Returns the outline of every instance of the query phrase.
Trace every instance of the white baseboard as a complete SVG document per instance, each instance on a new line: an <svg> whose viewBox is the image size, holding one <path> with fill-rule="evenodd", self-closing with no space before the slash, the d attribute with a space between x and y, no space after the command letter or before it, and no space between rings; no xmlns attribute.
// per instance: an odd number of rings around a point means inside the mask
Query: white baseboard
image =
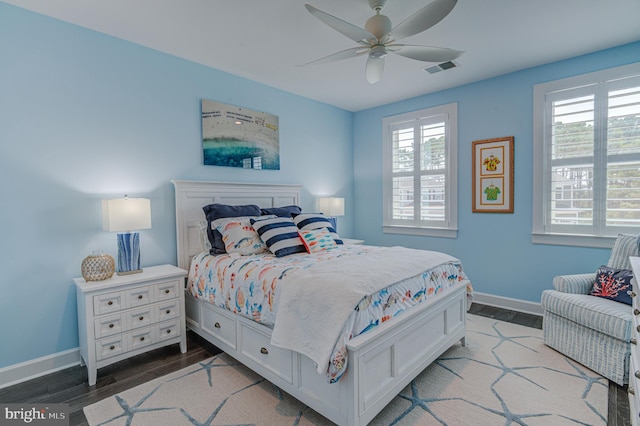
<svg viewBox="0 0 640 426"><path fill-rule="evenodd" d="M536 303L522 300L492 295L484 293L474 292L474 302L481 304L507 309L530 314L542 316L543 312L540 303Z"/></svg>
<svg viewBox="0 0 640 426"><path fill-rule="evenodd" d="M76 348L21 363L2 368L0 368L0 389L20 383L80 364L80 357L79 348Z"/></svg>

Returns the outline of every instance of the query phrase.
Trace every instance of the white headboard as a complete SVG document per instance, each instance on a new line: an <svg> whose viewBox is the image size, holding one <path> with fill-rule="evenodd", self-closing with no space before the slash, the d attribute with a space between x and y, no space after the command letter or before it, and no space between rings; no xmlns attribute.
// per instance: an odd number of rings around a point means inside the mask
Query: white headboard
<svg viewBox="0 0 640 426"><path fill-rule="evenodd" d="M301 185L277 184L242 183L215 182L172 180L175 188L177 245L178 266L189 271L190 261L192 257L202 251L200 236L200 223L206 220L202 208L208 204L215 203L234 205L254 204L264 208L291 205L299 205Z"/></svg>

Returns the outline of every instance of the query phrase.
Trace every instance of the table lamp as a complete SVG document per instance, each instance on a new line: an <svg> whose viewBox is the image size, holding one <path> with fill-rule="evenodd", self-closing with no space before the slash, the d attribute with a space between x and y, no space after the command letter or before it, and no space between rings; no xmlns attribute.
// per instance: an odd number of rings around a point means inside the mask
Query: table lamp
<svg viewBox="0 0 640 426"><path fill-rule="evenodd" d="M322 197L318 199L318 207L319 211L325 215L332 224L333 228L337 231L337 216L344 216L345 212L344 205L344 198L336 197Z"/></svg>
<svg viewBox="0 0 640 426"><path fill-rule="evenodd" d="M138 230L151 228L150 200L143 198L129 198L125 194L125 198L120 199L102 200L103 222L103 229L110 232L117 232L118 253L117 272L118 275L124 275L142 272L140 265L140 255L139 236L138 232L131 232Z"/></svg>

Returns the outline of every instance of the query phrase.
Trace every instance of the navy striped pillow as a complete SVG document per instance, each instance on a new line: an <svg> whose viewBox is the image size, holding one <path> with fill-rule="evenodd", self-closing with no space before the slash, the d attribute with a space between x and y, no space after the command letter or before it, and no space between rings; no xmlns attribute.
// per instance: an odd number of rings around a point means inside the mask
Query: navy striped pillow
<svg viewBox="0 0 640 426"><path fill-rule="evenodd" d="M298 253L307 253L306 247L299 235L297 227L291 218L279 217L270 219L251 219L251 224L262 240L266 244L270 251L278 257L282 257Z"/></svg>
<svg viewBox="0 0 640 426"><path fill-rule="evenodd" d="M296 226L301 230L305 231L323 228L327 228L329 231L336 244L343 244L343 242L337 233L331 222L324 215L316 213L301 213L303 214L293 215L293 220Z"/></svg>

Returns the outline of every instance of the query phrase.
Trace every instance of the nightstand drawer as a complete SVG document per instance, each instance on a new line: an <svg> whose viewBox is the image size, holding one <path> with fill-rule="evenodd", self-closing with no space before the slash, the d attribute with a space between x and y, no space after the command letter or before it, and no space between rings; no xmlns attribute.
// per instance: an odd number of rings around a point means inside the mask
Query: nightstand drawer
<svg viewBox="0 0 640 426"><path fill-rule="evenodd" d="M162 323L158 325L159 333L159 341L162 341L180 336L180 329L179 324L177 320L167 321Z"/></svg>
<svg viewBox="0 0 640 426"><path fill-rule="evenodd" d="M127 330L125 315L121 314L112 315L101 317L94 320L95 334L97 339L120 333Z"/></svg>
<svg viewBox="0 0 640 426"><path fill-rule="evenodd" d="M162 321L171 319L180 316L180 299L175 299L166 302L155 305L155 307L157 310L157 315L158 321Z"/></svg>
<svg viewBox="0 0 640 426"><path fill-rule="evenodd" d="M146 346L151 345L154 341L152 332L153 328L143 328L141 329L135 330L125 335L126 342L129 350L133 351Z"/></svg>
<svg viewBox="0 0 640 426"><path fill-rule="evenodd" d="M126 352L125 342L122 335L118 335L111 338L106 338L96 342L95 344L96 348L96 360L99 361L122 354Z"/></svg>
<svg viewBox="0 0 640 426"><path fill-rule="evenodd" d="M140 287L129 290L126 292L129 299L129 307L135 307L145 305L154 302L153 292L154 286L146 286L144 287Z"/></svg>
<svg viewBox="0 0 640 426"><path fill-rule="evenodd" d="M111 292L113 293L108 293L96 295L93 297L94 307L94 315L100 315L119 311L125 308L125 302L123 299L121 292Z"/></svg>
<svg viewBox="0 0 640 426"><path fill-rule="evenodd" d="M157 312L156 308L153 304L152 306L146 306L128 311L126 315L129 321L127 330L132 330L141 327L148 326L156 322L157 322Z"/></svg>
<svg viewBox="0 0 640 426"><path fill-rule="evenodd" d="M172 280L174 281L169 281L157 284L156 287L156 296L157 294L156 300L159 301L167 300L177 298L179 298L180 281L176 280Z"/></svg>

